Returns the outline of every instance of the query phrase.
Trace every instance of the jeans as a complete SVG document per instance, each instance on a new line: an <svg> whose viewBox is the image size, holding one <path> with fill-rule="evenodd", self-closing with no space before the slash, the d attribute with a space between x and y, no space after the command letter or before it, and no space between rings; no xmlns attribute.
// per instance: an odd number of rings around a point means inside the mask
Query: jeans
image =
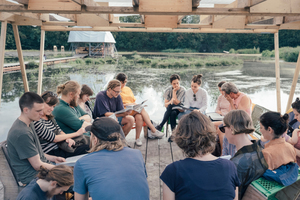
<svg viewBox="0 0 300 200"><path fill-rule="evenodd" d="M170 105L172 104L168 105L167 109L165 113L162 121L159 126L161 127L165 126L164 125L168 120L170 117L170 121L172 132L175 129L176 125L176 121L177 115L181 112L177 109L172 110L173 106L174 107L178 105Z"/></svg>

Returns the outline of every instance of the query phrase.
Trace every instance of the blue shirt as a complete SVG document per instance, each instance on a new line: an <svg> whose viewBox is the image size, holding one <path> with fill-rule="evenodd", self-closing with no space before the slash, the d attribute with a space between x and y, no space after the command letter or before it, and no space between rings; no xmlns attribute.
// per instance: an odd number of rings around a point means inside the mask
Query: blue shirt
<svg viewBox="0 0 300 200"><path fill-rule="evenodd" d="M106 93L107 90L106 90L98 93L96 97L94 109L94 113L96 117L101 117L105 116L105 113L110 112L115 112L124 109L123 103L121 98L119 94L116 99L115 97L109 98Z"/></svg>
<svg viewBox="0 0 300 200"><path fill-rule="evenodd" d="M222 156L229 155L231 155L232 158L235 154L236 152L236 147L234 144L230 144L227 139L225 135L223 138L223 143Z"/></svg>
<svg viewBox="0 0 300 200"><path fill-rule="evenodd" d="M109 151L105 149L88 154L77 161L74 168L74 191L80 194L84 194L88 192L92 199L125 200L131 200L138 199L145 200L149 199L149 188L148 186L146 170L141 152L138 150L125 147L119 151Z"/></svg>
<svg viewBox="0 0 300 200"><path fill-rule="evenodd" d="M33 179L19 194L16 200L47 200L47 196L46 195L47 193L41 190L40 186L36 183L37 179Z"/></svg>
<svg viewBox="0 0 300 200"><path fill-rule="evenodd" d="M240 185L235 165L230 161L225 159L219 158L215 160L209 161L201 161L194 159L190 158L186 158L186 159L178 161L168 165L160 177L165 184L175 193L175 199L178 200L196 200L194 199L201 200L201 199L206 200L210 199L217 200L233 200L235 197L235 191L236 187Z"/></svg>

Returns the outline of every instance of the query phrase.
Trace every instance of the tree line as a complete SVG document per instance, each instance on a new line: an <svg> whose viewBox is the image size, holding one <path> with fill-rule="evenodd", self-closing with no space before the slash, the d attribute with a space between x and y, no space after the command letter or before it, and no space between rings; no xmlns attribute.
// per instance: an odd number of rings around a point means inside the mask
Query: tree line
<svg viewBox="0 0 300 200"><path fill-rule="evenodd" d="M189 49L194 50L197 52L223 52L224 50L228 51L231 49L241 49L259 47L260 51L267 50L274 50L274 34L245 34L223 33L219 34L213 33L156 33L134 32L113 32L116 42L116 47L118 51L146 51L150 52L161 51L167 49ZM40 47L40 28L31 26L19 26L19 31L22 47L22 49L27 50L34 49L38 50ZM46 32L45 39L45 49L49 50L53 49L53 45L56 45L60 50L60 46L65 46L65 50L69 50L70 43L67 43L69 32L62 32ZM279 30L279 47L289 46L292 47L300 46L300 30ZM7 29L6 49L16 49L12 27L9 23ZM126 19L127 21L131 22L130 20Z"/></svg>

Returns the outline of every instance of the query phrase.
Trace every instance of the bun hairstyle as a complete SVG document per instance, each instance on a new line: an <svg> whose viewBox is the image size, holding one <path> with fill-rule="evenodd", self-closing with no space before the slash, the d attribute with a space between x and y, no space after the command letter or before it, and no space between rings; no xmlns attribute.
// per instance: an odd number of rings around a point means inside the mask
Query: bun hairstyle
<svg viewBox="0 0 300 200"><path fill-rule="evenodd" d="M300 100L298 96L295 101L295 102L292 103L292 108L297 110L298 113L300 113Z"/></svg>
<svg viewBox="0 0 300 200"><path fill-rule="evenodd" d="M226 81L222 81L217 84L217 85L220 89L225 82L226 84Z"/></svg>
<svg viewBox="0 0 300 200"><path fill-rule="evenodd" d="M194 75L192 79L193 84L194 83L198 83L196 84L201 85L202 81L201 78L204 76L201 74L197 75Z"/></svg>
<svg viewBox="0 0 300 200"><path fill-rule="evenodd" d="M289 116L287 113L282 116L281 115L279 112L273 112L269 111L271 112L267 112L261 115L260 120L261 126L262 124L265 130L267 130L269 126L270 127L273 129L274 133L274 139L277 138L278 138L287 130L288 126L288 122Z"/></svg>
<svg viewBox="0 0 300 200"><path fill-rule="evenodd" d="M49 170L43 166L41 166L39 172L37 176L40 179L42 179L49 182L52 181L56 181L57 183L57 187L69 186L73 185L74 181L73 176L73 171L71 167L64 165L58 165Z"/></svg>
<svg viewBox="0 0 300 200"><path fill-rule="evenodd" d="M65 84L60 84L57 88L57 93L58 95L62 94L64 96L71 92L75 93L80 89L80 85L77 81L73 81L71 80L64 83Z"/></svg>

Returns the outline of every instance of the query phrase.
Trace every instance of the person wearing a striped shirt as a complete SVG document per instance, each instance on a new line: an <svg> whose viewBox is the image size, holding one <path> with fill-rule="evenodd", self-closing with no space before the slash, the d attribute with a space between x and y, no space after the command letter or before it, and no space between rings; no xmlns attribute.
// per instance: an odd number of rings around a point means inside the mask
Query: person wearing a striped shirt
<svg viewBox="0 0 300 200"><path fill-rule="evenodd" d="M55 106L58 102L58 98L56 94L50 91L46 91L41 95L44 101L44 105L43 114L39 121L35 121L34 124L36 132L40 140L41 145L44 152L48 154L53 155L65 157L69 157L87 153L87 150L89 150L89 145L81 145L75 149L74 153L70 153L63 150L58 147L57 142L65 141L71 146L75 144L75 141L70 138L81 136L85 132L86 132L84 128L80 128L77 132L66 134L62 131L55 121L53 117L52 112Z"/></svg>

